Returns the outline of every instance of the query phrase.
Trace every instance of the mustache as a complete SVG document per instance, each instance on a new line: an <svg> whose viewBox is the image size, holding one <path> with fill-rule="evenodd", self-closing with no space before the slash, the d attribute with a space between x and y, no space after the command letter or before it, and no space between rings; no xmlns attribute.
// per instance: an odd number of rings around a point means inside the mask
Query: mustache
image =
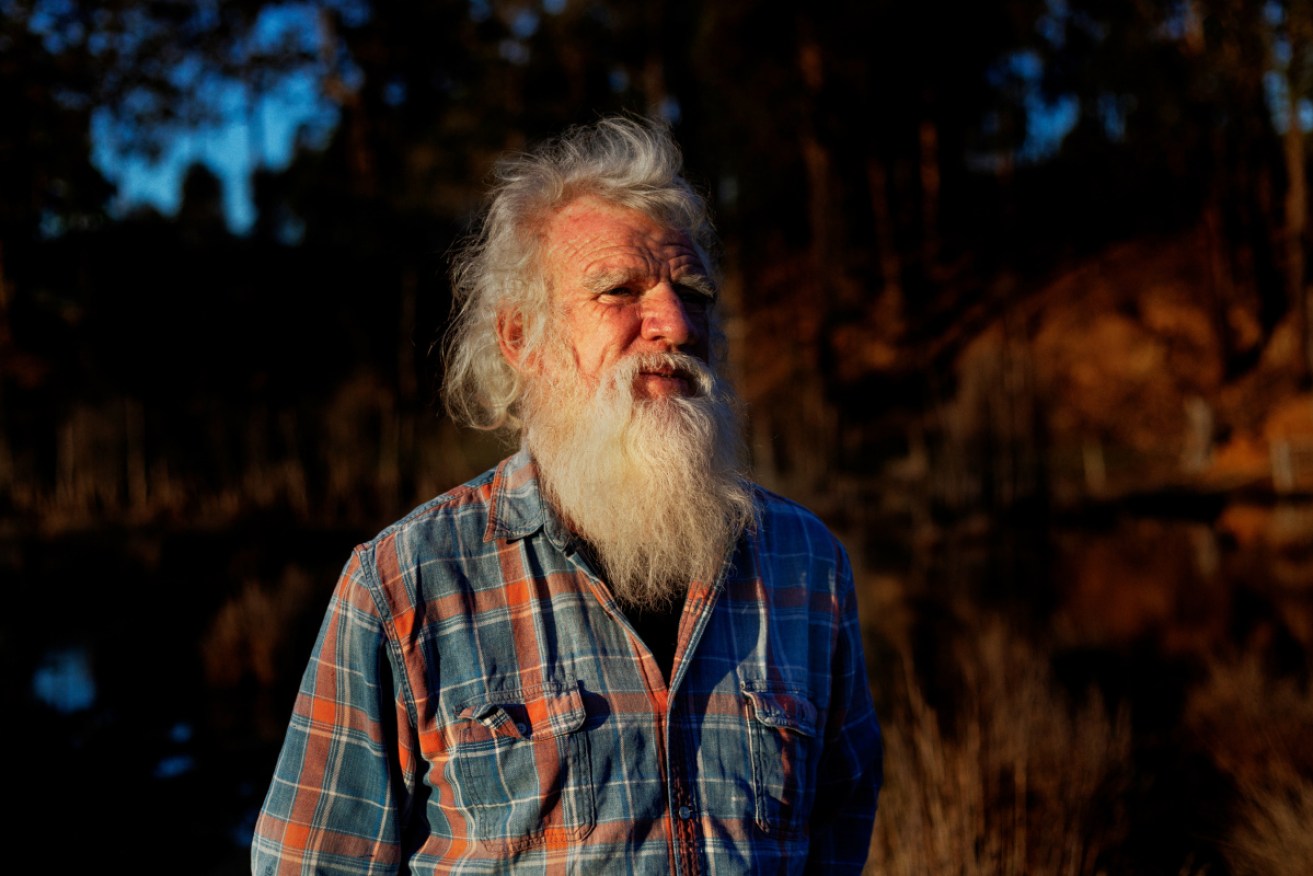
<svg viewBox="0 0 1313 876"><path fill-rule="evenodd" d="M640 373L657 373L682 379L691 388L693 397L703 397L711 395L716 385L717 379L711 368L702 360L689 354L674 352L653 352L637 354L627 357L617 365L613 374L613 384L619 386L629 386Z"/></svg>

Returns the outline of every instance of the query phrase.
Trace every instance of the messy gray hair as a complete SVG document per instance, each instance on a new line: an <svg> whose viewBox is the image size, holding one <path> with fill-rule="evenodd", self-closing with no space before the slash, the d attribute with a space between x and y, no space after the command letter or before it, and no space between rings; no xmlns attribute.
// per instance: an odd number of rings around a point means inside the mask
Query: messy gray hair
<svg viewBox="0 0 1313 876"><path fill-rule="evenodd" d="M453 317L444 344L446 372L442 394L448 411L455 420L480 429L521 429L519 410L526 388L523 376L506 362L499 348L497 326L499 314L519 315L525 354L541 351L549 339L550 291L541 267L542 227L552 214L577 198L588 194L621 206L636 209L660 223L687 233L709 271L715 239L705 200L682 176L682 156L665 125L623 117L610 117L587 126L574 127L527 154L512 154L498 161L482 224L457 251L452 266Z"/></svg>

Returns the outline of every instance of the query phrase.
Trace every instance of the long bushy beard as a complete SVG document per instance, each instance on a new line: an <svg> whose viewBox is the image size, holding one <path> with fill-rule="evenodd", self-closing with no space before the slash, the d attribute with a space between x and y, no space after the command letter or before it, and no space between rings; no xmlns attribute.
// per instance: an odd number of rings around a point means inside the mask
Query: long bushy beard
<svg viewBox="0 0 1313 876"><path fill-rule="evenodd" d="M542 378L531 388L524 412L524 441L535 459L546 496L570 527L588 542L617 598L628 608L662 609L684 594L692 580L711 581L753 516L752 494L743 470L738 406L731 391L699 360L683 354L648 354L626 358L591 389L569 363L552 370L560 379ZM639 398L634 391L637 374L664 365L672 366L693 387L690 396Z"/></svg>

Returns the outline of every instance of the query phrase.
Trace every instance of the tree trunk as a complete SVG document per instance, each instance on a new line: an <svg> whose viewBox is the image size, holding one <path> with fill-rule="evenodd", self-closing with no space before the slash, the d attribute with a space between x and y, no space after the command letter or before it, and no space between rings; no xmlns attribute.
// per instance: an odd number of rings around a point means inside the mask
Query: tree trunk
<svg viewBox="0 0 1313 876"><path fill-rule="evenodd" d="M1305 48L1304 25L1296 20L1292 9L1287 18L1291 57L1287 70L1287 124L1283 142L1287 184L1285 203L1285 253L1287 284L1291 305L1294 309L1298 342L1295 374L1301 386L1308 386L1310 377L1309 306L1305 282L1305 264L1304 241L1307 223L1307 200L1304 138L1299 119L1300 84L1297 72L1300 57Z"/></svg>
<svg viewBox="0 0 1313 876"><path fill-rule="evenodd" d="M867 163L867 178L875 226L875 239L882 286L874 311L877 326L885 336L897 340L902 335L904 312L904 296L902 284L902 262L894 236L893 215L889 202L887 172L883 163L878 156L871 156Z"/></svg>
<svg viewBox="0 0 1313 876"><path fill-rule="evenodd" d="M1289 120L1284 140L1285 161L1288 181L1285 203L1285 255L1288 289L1295 316L1298 335L1298 360L1295 364L1296 374L1302 386L1307 384L1309 377L1309 337L1308 303L1304 285L1305 264L1303 242L1306 226L1307 200L1303 150L1303 135L1299 128L1297 99L1293 92L1293 82L1288 104Z"/></svg>
<svg viewBox="0 0 1313 876"><path fill-rule="evenodd" d="M939 260L940 249L938 233L940 190L938 128L931 119L922 119L919 129L920 178L922 201L922 246L924 276L933 277Z"/></svg>

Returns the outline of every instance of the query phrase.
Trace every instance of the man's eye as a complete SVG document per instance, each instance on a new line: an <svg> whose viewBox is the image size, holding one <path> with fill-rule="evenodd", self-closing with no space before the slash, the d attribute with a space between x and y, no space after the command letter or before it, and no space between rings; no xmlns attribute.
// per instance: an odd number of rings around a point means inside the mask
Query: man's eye
<svg viewBox="0 0 1313 876"><path fill-rule="evenodd" d="M700 290L689 288L681 288L678 293L680 299L686 308L702 311L710 307L713 299L705 293Z"/></svg>

